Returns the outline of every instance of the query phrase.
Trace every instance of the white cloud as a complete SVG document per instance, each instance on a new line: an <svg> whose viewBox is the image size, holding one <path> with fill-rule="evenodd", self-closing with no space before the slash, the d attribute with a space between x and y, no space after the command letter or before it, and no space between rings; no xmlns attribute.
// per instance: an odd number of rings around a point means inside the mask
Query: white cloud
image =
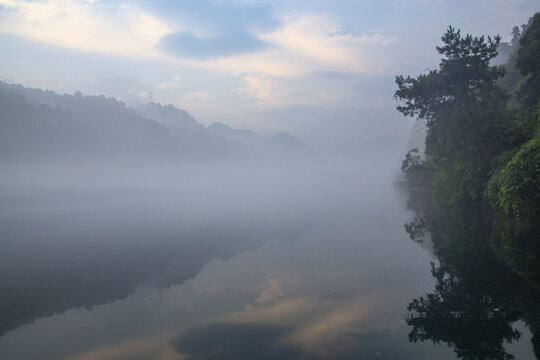
<svg viewBox="0 0 540 360"><path fill-rule="evenodd" d="M279 84L277 80L271 77L265 75L260 76L247 76L243 77L246 86L237 90L238 93L246 96L251 97L257 98L262 100L266 103L271 105L277 103L279 103L281 99L285 97L288 94L279 93L277 88Z"/></svg>
<svg viewBox="0 0 540 360"><path fill-rule="evenodd" d="M333 68L355 72L361 72L366 71L360 57L363 47L371 45L387 45L393 40L377 34L354 36L350 34L342 34L339 26L321 14L306 13L308 14L295 15L284 17L284 26L270 33L261 34L261 39L279 47L284 53L293 55L311 64L320 66L326 69Z"/></svg>
<svg viewBox="0 0 540 360"><path fill-rule="evenodd" d="M346 34L342 33L338 25L322 14L302 13L283 17L283 26L270 32L258 34L259 39L269 44L269 48L259 52L245 55L233 56L202 63L209 67L229 72L248 74L261 74L282 77L296 77L319 71L331 71L357 74L376 73L383 73L388 70L391 61L383 57L383 50L394 41L394 37L389 37L374 33L358 35Z"/></svg>
<svg viewBox="0 0 540 360"><path fill-rule="evenodd" d="M24 37L33 40L80 50L100 52L109 54L154 57L161 56L154 47L161 37L173 31L170 25L143 11L134 6L128 5L115 6L98 0L44 0L36 1L0 0L0 5L4 7L0 13L0 31Z"/></svg>
<svg viewBox="0 0 540 360"><path fill-rule="evenodd" d="M172 68L202 69L240 77L245 86L233 90L242 95L257 99L257 104L267 106L278 106L296 104L320 105L329 103L337 97L347 96L350 84L346 80L336 79L322 81L313 73L326 72L345 73L349 75L375 74L388 72L393 61L387 49L395 39L372 31L365 34L355 35L342 32L340 26L326 15L308 12L289 14L281 17L281 26L272 30L253 34L269 46L257 52L203 60L182 58L160 52L156 46L164 35L183 30L181 25L168 23L134 5L113 5L103 0L38 0L34 1L0 0L0 31L17 35L32 40L75 49L124 56L138 56L165 59ZM209 100L209 89L183 95L183 101L199 107ZM178 78L170 78L153 85L156 89L166 91L179 91L186 83Z"/></svg>
<svg viewBox="0 0 540 360"><path fill-rule="evenodd" d="M242 77L243 83L242 87L235 89L237 93L257 100L257 105L269 107L292 105L306 105L310 106L333 105L339 107L353 103L360 105L365 108L370 108L381 106L381 100L386 104L386 99L381 99L381 89L369 85L369 77L358 75L309 74L297 77L279 77L260 74L262 75L247 75Z"/></svg>
<svg viewBox="0 0 540 360"><path fill-rule="evenodd" d="M258 105L269 106L280 106L297 104L308 105L322 105L350 96L352 78L366 74L374 75L393 72L392 67L394 60L388 48L394 43L395 38L381 35L375 32L360 35L344 34L338 25L322 14L302 13L284 17L282 26L269 32L257 34L259 38L269 44L268 48L260 52L217 59L200 63L204 67L232 73L243 78L244 86L236 90L239 94L258 99ZM349 75L342 78L320 77L316 73L338 73Z"/></svg>
<svg viewBox="0 0 540 360"><path fill-rule="evenodd" d="M184 99L185 101L189 101L206 102L210 97L210 95L208 91L200 90L201 91L196 91L190 92L184 95Z"/></svg>
<svg viewBox="0 0 540 360"><path fill-rule="evenodd" d="M176 75L170 80L168 80L162 81L156 84L156 88L161 90L172 89L178 89L183 87L182 84L182 79L180 76Z"/></svg>
<svg viewBox="0 0 540 360"><path fill-rule="evenodd" d="M34 1L0 0L0 4L4 7L0 13L0 31L13 34L33 40L76 49L120 55L158 57L171 59L173 55L166 55L155 47L163 36L184 29L178 24L172 25L132 5L112 5L100 0L40 0ZM180 65L195 66L243 76L248 75L261 75L283 77L296 77L318 71L334 71L361 74L365 73L384 72L387 62L380 59L381 50L393 42L393 38L374 33L355 35L342 33L340 27L325 15L312 13L298 13L282 17L282 26L271 31L254 34L270 46L266 49L253 53L230 56L209 60L200 60L176 58ZM162 87L171 87L173 83L162 83Z"/></svg>
<svg viewBox="0 0 540 360"><path fill-rule="evenodd" d="M208 106L208 101L212 99L210 92L205 90L200 90L198 91L194 91L186 93L182 98L182 106L192 109L200 108L203 107Z"/></svg>
<svg viewBox="0 0 540 360"><path fill-rule="evenodd" d="M282 78L261 74L263 75L249 75L242 78L245 86L236 90L237 93L257 99L257 104L264 106L280 106L297 104L308 105L318 105L326 103L339 94L332 94L327 92L324 88L316 87L312 87L313 83L312 79L304 78Z"/></svg>

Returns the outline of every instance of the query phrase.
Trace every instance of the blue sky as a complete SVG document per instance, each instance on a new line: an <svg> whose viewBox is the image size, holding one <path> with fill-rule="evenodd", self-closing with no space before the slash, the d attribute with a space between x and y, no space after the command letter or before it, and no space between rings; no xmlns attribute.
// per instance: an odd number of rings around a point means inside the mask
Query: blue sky
<svg viewBox="0 0 540 360"><path fill-rule="evenodd" d="M218 120L239 128L247 127L264 134L288 131L311 143L323 143L326 139L356 143L407 130L411 124L395 112L392 97L394 89L393 79L396 74L415 74L437 66L438 57L434 49L449 24L469 33L491 35L500 34L507 39L513 26L522 24L540 8L538 0L355 0L256 1L244 0L151 1L49 0L0 0L0 77L11 82L68 93L79 90L87 94L103 94L116 97L133 106L146 101L148 91L152 91L155 101L173 104L189 111L206 126Z"/></svg>

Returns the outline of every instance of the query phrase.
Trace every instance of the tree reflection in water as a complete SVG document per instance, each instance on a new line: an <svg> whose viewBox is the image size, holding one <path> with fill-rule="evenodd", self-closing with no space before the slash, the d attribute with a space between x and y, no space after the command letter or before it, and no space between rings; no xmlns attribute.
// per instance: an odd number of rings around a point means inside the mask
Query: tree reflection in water
<svg viewBox="0 0 540 360"><path fill-rule="evenodd" d="M432 237L433 247L438 260L437 264L432 263L432 274L436 283L434 291L411 301L407 308L408 312L406 322L412 329L409 334L409 341L415 343L429 340L436 344L443 344L453 348L459 359L515 359L507 350L504 344L518 341L522 335L514 328L513 323L523 319L529 326L534 335L536 327L536 317L522 315L527 313L534 314L538 308L538 303L531 299L531 293L510 271L491 250L488 243L489 234L482 230L482 221L472 214L461 216L457 214L439 215L424 221ZM533 347L538 358L537 336L533 336ZM405 228L409 229L414 228L419 223L417 218L416 223Z"/></svg>
<svg viewBox="0 0 540 360"><path fill-rule="evenodd" d="M520 318L520 314L515 303L512 299L496 298L485 292L479 287L475 289L469 289L464 285L460 276L450 266L442 265L437 267L433 265L432 273L437 282L435 293L430 293L413 300L408 306L408 314L407 323L413 327L409 335L409 341L414 342L430 340L437 344L444 343L455 348L458 357L464 359L513 359L514 357L506 352L503 346L503 341L512 342L520 339L520 333L511 326L512 322L516 321Z"/></svg>

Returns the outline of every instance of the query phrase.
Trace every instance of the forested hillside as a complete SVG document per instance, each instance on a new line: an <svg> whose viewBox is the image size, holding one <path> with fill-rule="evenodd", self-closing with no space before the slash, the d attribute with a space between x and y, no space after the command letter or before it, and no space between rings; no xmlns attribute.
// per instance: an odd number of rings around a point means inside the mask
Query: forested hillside
<svg viewBox="0 0 540 360"><path fill-rule="evenodd" d="M418 238L427 229L431 231L436 253L446 253L446 260L454 264L473 253L472 248L483 248L487 257L508 267L535 288L540 289L540 38L540 13L536 13L523 28L514 28L511 42L501 48L508 53L504 65L494 65L501 43L501 37L472 37L450 27L442 38L443 44L436 50L443 56L438 68L415 78L398 76L395 97L399 101L398 112L423 120L427 130L424 155L414 149L407 154L402 166L411 195L411 204L421 215L407 227L412 237Z"/></svg>
<svg viewBox="0 0 540 360"><path fill-rule="evenodd" d="M124 160L139 161L160 159L170 161L234 158L261 158L286 153L290 155L302 153L306 148L298 139L288 136L296 141L295 146L261 136L249 130L237 130L221 124L215 124L207 128L200 124L186 111L173 106L151 103L132 108L117 99L100 96L86 96L79 92L61 95L49 90L31 89L19 85L0 82L0 161L12 163L26 162L95 160L99 162ZM227 132L214 130L217 128L226 128Z"/></svg>

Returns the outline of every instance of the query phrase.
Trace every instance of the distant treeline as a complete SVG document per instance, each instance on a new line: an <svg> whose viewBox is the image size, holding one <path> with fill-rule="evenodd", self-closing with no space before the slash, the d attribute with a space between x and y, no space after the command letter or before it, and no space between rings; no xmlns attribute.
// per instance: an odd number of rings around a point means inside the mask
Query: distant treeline
<svg viewBox="0 0 540 360"><path fill-rule="evenodd" d="M536 13L525 26L513 28L512 39L509 43L501 43L501 37L472 37L450 27L442 37L443 45L436 48L442 57L439 67L415 78L398 76L395 97L399 101L398 112L423 120L426 128L425 153L414 149L407 154L402 166L411 195L411 204L421 215L406 227L413 238L423 235L426 228L431 231L436 254L453 247L461 247L463 251L453 250L449 256L455 261L470 254L471 247L484 247L486 255L495 258L538 290L540 286L540 14ZM460 237L471 242L457 244L455 239ZM448 230L454 233L452 237L446 236Z"/></svg>
<svg viewBox="0 0 540 360"><path fill-rule="evenodd" d="M149 160L153 161L157 159L169 161L215 159L219 160L244 158L259 159L271 156L286 156L304 155L308 149L301 141L288 134L280 133L268 138L246 129L234 129L218 122L206 128L185 111L170 105L151 103L132 108L115 99L102 96L86 96L77 91L72 95L61 95L49 90L31 89L19 85L0 82L0 164L13 163L61 161L72 160L78 162L89 159L100 161Z"/></svg>

